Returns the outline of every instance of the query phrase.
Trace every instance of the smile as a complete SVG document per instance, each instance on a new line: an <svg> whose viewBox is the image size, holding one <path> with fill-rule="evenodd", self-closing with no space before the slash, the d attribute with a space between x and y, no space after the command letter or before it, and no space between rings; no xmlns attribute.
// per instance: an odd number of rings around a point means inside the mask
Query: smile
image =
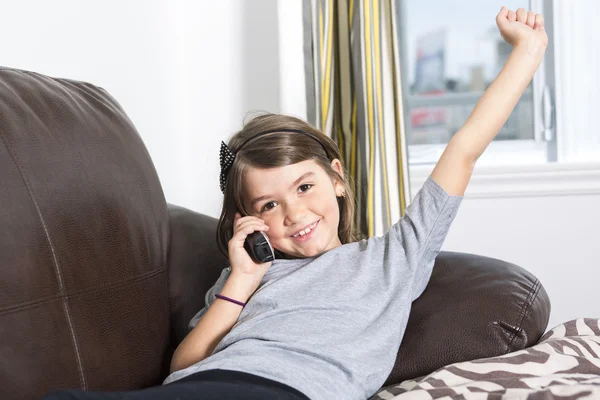
<svg viewBox="0 0 600 400"><path fill-rule="evenodd" d="M314 229L318 224L320 220L318 220L293 235L292 234L292 238L302 238L305 236L311 236L313 235L309 235Z"/></svg>

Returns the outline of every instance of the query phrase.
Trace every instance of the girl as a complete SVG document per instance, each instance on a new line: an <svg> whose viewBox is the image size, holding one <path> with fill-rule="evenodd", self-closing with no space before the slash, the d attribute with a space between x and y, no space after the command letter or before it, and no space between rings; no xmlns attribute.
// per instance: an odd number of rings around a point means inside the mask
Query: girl
<svg viewBox="0 0 600 400"><path fill-rule="evenodd" d="M353 232L353 195L335 143L313 127L295 118L277 115L267 115L254 119L221 148L221 189L224 193L224 203L218 227L218 244L231 263L205 297L207 304L190 322L191 331L178 347L171 361L171 373L162 386L133 392L113 393L60 392L46 398L110 399L222 399L365 399L376 393L391 371L403 336L412 302L425 290L434 263L457 211L477 160L505 122L541 61L547 44L542 16L520 9L516 13L503 7L495 19L502 37L514 47L503 69L481 98L463 127L453 136L432 173L407 209L405 215L383 236L358 241ZM245 237L256 231L266 232L277 254L275 262L255 263L244 248Z"/></svg>

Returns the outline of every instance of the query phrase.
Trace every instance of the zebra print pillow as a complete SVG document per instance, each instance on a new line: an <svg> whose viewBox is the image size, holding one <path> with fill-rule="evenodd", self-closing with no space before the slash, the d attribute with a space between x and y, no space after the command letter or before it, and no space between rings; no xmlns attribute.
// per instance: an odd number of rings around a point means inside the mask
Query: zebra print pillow
<svg viewBox="0 0 600 400"><path fill-rule="evenodd" d="M566 398L573 399L600 399L600 319L576 319L557 326L545 334L535 346L500 356L453 364L442 368L424 377L405 381L397 385L389 386L379 391L371 400L436 399L440 398L451 399L562 399Z"/></svg>

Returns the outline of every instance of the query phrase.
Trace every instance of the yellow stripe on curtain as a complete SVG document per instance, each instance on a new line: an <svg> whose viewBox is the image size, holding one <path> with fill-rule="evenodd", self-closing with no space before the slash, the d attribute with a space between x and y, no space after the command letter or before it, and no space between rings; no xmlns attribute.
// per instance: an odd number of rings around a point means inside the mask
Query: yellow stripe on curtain
<svg viewBox="0 0 600 400"><path fill-rule="evenodd" d="M401 93L399 46L394 0L310 0L309 15L310 26L306 27L312 41L312 48L304 47L311 53L306 55L313 68L306 81L312 82L314 90L307 104L315 104L314 120L309 121L335 140L340 147L343 162L355 183L356 218L355 225L360 233L367 236L382 235L403 215L409 198L408 174Z"/></svg>

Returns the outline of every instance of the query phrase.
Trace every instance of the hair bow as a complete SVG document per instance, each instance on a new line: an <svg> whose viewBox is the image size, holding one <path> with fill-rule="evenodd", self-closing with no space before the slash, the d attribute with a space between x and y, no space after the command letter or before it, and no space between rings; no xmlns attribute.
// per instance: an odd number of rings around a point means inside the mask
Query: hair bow
<svg viewBox="0 0 600 400"><path fill-rule="evenodd" d="M232 165L235 159L235 153L231 151L227 145L223 142L221 142L220 153L220 165L221 169L220 178L220 189L224 194L225 189L226 179L228 172Z"/></svg>

